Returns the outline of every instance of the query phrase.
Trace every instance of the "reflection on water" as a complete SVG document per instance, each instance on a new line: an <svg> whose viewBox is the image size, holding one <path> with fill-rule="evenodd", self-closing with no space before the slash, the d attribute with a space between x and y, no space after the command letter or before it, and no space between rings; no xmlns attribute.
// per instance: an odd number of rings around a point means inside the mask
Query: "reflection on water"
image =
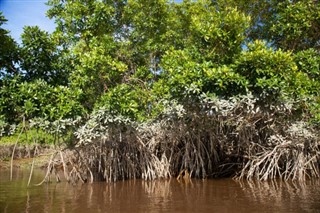
<svg viewBox="0 0 320 213"><path fill-rule="evenodd" d="M0 212L75 212L79 213L84 212L320 212L320 180L311 180L303 183L299 182L284 182L280 181L260 182L236 182L230 179L206 180L192 180L188 182L183 181L179 182L175 179L152 181L133 180L114 183L113 184L101 182L91 184L73 185L64 182L58 183L44 184L40 186L35 186L27 187L29 175L29 171L17 170L13 175L14 179L11 183L9 180L9 171L5 170L0 170ZM44 171L36 171L33 176L32 183L39 183L44 176Z"/></svg>
<svg viewBox="0 0 320 213"><path fill-rule="evenodd" d="M286 182L282 181L254 182L241 182L240 185L243 191L246 191L245 196L253 202L258 203L265 209L265 211L276 209L279 212L320 212L320 179L314 179L304 182L292 181Z"/></svg>

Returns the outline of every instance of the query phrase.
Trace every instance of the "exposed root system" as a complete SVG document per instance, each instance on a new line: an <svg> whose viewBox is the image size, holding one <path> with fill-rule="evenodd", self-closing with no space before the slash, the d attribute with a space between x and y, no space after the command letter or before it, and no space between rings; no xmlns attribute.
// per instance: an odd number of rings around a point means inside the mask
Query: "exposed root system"
<svg viewBox="0 0 320 213"><path fill-rule="evenodd" d="M102 110L93 115L87 123L79 129L76 135L79 140L77 146L66 150L57 152L50 161L48 167L49 173L55 173L57 165L61 165L66 179L71 182L102 180L109 182L127 179L141 178L145 180L174 177L181 177L187 172L187 176L192 178L231 177L238 179L256 179L263 180L279 178L285 179L304 180L308 178L320 178L320 150L319 133L303 122L291 122L290 117L290 111L285 107L270 108L261 110L249 99L244 99L211 103L211 107L207 109L191 109L175 113L170 113L159 120L150 123L138 124L130 122L123 118L111 116Z"/></svg>

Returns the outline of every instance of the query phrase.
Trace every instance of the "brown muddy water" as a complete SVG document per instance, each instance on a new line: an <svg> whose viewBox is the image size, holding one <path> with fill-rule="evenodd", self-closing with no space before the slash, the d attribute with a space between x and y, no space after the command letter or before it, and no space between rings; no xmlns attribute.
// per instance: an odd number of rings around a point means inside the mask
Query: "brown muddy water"
<svg viewBox="0 0 320 213"><path fill-rule="evenodd" d="M320 212L320 180L316 179L305 182L284 182L280 181L258 182L237 182L230 179L204 180L192 180L188 182L179 182L175 179L167 180L148 181L136 180L122 181L114 183L96 182L92 184L83 184L73 185L65 182L45 184L38 186L34 186L35 183L39 183L44 176L44 171L40 170L36 170L33 174L31 185L27 187L29 175L29 170L15 169L13 175L13 181L10 181L10 170L0 170L0 212L6 212L10 213L21 212L57 212L61 213L68 212L84 213L93 212L128 212L132 213L141 212L216 212L221 213L238 212L284 212L288 213L293 212Z"/></svg>

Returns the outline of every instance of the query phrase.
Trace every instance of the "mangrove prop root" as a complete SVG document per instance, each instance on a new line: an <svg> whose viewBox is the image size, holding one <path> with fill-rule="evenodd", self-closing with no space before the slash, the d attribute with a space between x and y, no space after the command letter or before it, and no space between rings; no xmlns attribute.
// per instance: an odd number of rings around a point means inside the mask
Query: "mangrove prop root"
<svg viewBox="0 0 320 213"><path fill-rule="evenodd" d="M263 112L257 109L245 110L244 103L240 103L232 109L223 113L210 115L199 112L190 113L181 118L162 120L143 126L134 126L116 123L108 126L100 126L95 136L90 135L96 127L85 130L78 146L61 151L48 163L48 172L55 164L53 162L61 162L66 179L70 182L74 183L78 181L83 182L98 180L112 182L120 180L140 178L147 180L151 180L176 176L179 180L183 177L202 178L232 176L239 180L244 179L252 179L265 180L277 178L299 180L303 180L314 177L319 178L320 158L320 148L319 133L303 127L303 125L287 122L290 115L276 109Z"/></svg>
<svg viewBox="0 0 320 213"><path fill-rule="evenodd" d="M14 145L11 158L10 167L10 181L12 181L13 173L13 162L15 150L18 143L21 135L25 129L25 117L23 117L23 126L20 132Z"/></svg>
<svg viewBox="0 0 320 213"><path fill-rule="evenodd" d="M29 177L27 186L31 185L30 184L33 172L33 171L35 160L34 156L33 159L32 163Z"/></svg>
<svg viewBox="0 0 320 213"><path fill-rule="evenodd" d="M53 161L55 156L57 152L56 152L52 154L48 163L47 170L46 174L44 178L40 183L36 184L35 185L35 186L39 186L43 184L44 182L48 180L50 174L51 174L53 166Z"/></svg>

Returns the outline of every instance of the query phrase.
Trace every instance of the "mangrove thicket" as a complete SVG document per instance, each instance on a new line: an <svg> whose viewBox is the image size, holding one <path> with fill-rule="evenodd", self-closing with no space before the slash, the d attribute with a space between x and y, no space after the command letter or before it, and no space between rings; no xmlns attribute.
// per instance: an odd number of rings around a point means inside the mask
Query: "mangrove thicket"
<svg viewBox="0 0 320 213"><path fill-rule="evenodd" d="M25 26L19 45L5 29L6 18L0 13L0 133L3 143L11 141L25 144L31 149L51 143L56 148L48 164L48 175L61 165L68 181L83 181L104 180L108 182L133 178L142 178L148 180L186 175L197 178L230 177L265 180L277 178L302 180L320 176L320 54L320 4L318 0L287 0L283 1L267 0L202 0L196 1L138 0L49 0L47 16L55 21L57 29L51 34L35 26ZM29 155L36 155L35 151L30 150Z"/></svg>

